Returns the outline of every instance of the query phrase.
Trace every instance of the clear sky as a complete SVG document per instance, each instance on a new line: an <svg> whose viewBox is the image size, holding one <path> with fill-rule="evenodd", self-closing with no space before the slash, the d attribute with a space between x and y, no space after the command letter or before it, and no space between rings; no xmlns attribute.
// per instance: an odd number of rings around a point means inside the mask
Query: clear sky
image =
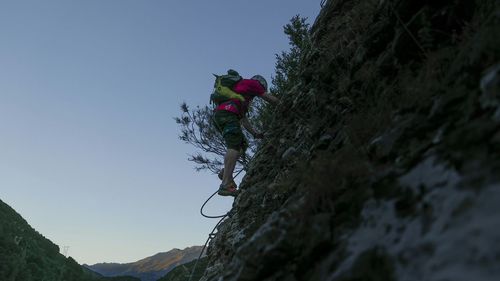
<svg viewBox="0 0 500 281"><path fill-rule="evenodd" d="M60 246L69 246L69 255L81 263L112 262L131 262L162 251L203 244L216 221L199 216L199 206L218 188L219 180L207 172L196 173L187 158L194 148L178 140L179 128L172 118L180 114L179 105L184 101L193 106L206 104L213 85L212 73L221 73L232 67L246 77L259 73L269 80L274 71L275 54L289 48L283 27L296 14L308 17L311 24L319 12L320 0L256 0L252 1L208 0L0 0L0 198L21 214L35 229ZM212 214L221 214L230 209L233 199L218 197L207 208Z"/></svg>

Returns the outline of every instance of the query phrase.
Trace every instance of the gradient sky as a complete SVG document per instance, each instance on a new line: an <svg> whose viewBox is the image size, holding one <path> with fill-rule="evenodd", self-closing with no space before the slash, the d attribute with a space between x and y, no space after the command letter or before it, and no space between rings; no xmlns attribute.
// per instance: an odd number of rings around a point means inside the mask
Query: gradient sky
<svg viewBox="0 0 500 281"><path fill-rule="evenodd" d="M320 1L278 0L231 1L227 0L198 1L176 0L0 0L0 198L23 216L32 227L60 246L70 246L68 254L81 263L112 262L131 262L162 251L203 244L216 221L199 216L199 206L218 188L219 180L207 172L196 173L187 158L195 150L178 139L179 128L172 118L179 115L179 105L184 101L193 106L206 104L213 85L212 73L221 73L232 67L246 77L259 73L269 80L274 71L275 54L289 48L283 27L296 14L308 17L311 24L319 12ZM233 199L218 197L206 209L213 214L221 214L230 209Z"/></svg>

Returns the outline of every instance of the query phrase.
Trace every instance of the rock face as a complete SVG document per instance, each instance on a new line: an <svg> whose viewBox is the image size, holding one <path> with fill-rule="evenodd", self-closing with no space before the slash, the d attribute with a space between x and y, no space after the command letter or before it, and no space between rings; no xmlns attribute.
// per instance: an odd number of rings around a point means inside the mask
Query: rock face
<svg viewBox="0 0 500 281"><path fill-rule="evenodd" d="M301 60L301 78L292 92L286 94L275 112L274 134L260 148L241 185L242 192L235 200L231 214L220 226L208 249L208 265L201 280L288 280L500 280L500 203L500 73L500 2L492 0L461 1L373 0L329 0L311 30L312 48Z"/></svg>

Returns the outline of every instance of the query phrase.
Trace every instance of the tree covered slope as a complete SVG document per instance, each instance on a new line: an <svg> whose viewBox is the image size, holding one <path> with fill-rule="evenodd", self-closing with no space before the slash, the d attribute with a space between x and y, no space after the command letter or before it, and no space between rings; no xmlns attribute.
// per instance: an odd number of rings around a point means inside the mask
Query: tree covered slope
<svg viewBox="0 0 500 281"><path fill-rule="evenodd" d="M63 281L102 281L106 280L127 281L137 281L138 279L131 277L118 277L114 279L106 278L86 270L70 257L68 259L59 253L59 247L32 228L15 210L0 200L0 280L5 281L33 281L38 280Z"/></svg>

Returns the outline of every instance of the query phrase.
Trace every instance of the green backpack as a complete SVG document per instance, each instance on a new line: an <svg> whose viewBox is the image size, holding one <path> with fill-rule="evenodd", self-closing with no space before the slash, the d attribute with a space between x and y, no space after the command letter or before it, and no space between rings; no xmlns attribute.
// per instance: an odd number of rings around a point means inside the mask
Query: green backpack
<svg viewBox="0 0 500 281"><path fill-rule="evenodd" d="M236 70L229 69L226 75L219 75L213 74L216 78L215 80L214 89L210 97L211 103L218 105L231 99L238 99L241 101L245 100L243 96L233 91L232 89L236 83L243 79Z"/></svg>

